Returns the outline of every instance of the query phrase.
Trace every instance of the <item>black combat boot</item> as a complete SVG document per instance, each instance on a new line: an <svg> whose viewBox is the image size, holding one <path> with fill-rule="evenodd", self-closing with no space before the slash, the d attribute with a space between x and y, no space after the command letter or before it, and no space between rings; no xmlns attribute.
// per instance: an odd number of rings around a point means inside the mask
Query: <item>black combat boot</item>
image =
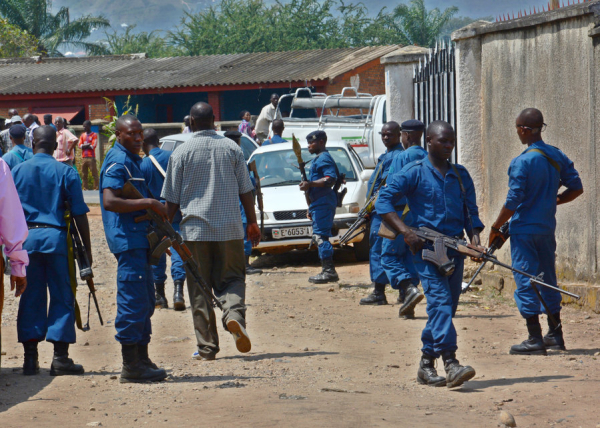
<svg viewBox="0 0 600 428"><path fill-rule="evenodd" d="M446 373L446 387L451 388L456 387L473 378L476 374L475 370L469 366L462 366L457 359L454 351L446 351L441 354L444 362L444 366Z"/></svg>
<svg viewBox="0 0 600 428"><path fill-rule="evenodd" d="M183 296L183 292L184 280L174 280L174 286L173 307L175 311L181 311L185 310L185 301Z"/></svg>
<svg viewBox="0 0 600 428"><path fill-rule="evenodd" d="M385 291L386 284L374 283L374 288L371 294L366 297L361 299L359 303L361 305L387 305L388 303L386 298Z"/></svg>
<svg viewBox="0 0 600 428"><path fill-rule="evenodd" d="M29 341L23 343L24 351L24 355L23 374L28 376L30 375L34 375L39 373L38 353L38 341Z"/></svg>
<svg viewBox="0 0 600 428"><path fill-rule="evenodd" d="M546 347L542 335L542 331L538 315L536 315L526 319L527 323L527 327L529 335L528 339L517 345L512 346L509 353L513 355L547 355Z"/></svg>
<svg viewBox="0 0 600 428"><path fill-rule="evenodd" d="M149 357L148 349L148 345L143 345L137 344L138 350L138 357L141 364L145 365L145 366L155 370L159 370L159 368L154 362L153 363Z"/></svg>
<svg viewBox="0 0 600 428"><path fill-rule="evenodd" d="M69 343L63 342L54 342L54 356L51 365L50 374L51 376L74 375L80 375L84 374L84 369L82 365L74 363L72 359L68 357Z"/></svg>
<svg viewBox="0 0 600 428"><path fill-rule="evenodd" d="M163 282L161 283L155 283L155 290L156 302L155 307L158 308L167 309L168 307L168 302L165 293L165 283Z"/></svg>
<svg viewBox="0 0 600 428"><path fill-rule="evenodd" d="M433 357L424 353L423 353L420 361L417 378L418 383L437 387L446 386L446 378L438 375L434 364L436 359Z"/></svg>
<svg viewBox="0 0 600 428"><path fill-rule="evenodd" d="M556 350L566 350L564 342L560 313L557 313L552 315L554 319L558 324L558 327L554 326L552 322L548 316L548 322L549 330L547 334L543 337L543 342L547 349Z"/></svg>
<svg viewBox="0 0 600 428"><path fill-rule="evenodd" d="M414 309L411 310L406 312L402 315L399 315L399 318L410 320L412 320L416 319Z"/></svg>
<svg viewBox="0 0 600 428"><path fill-rule="evenodd" d="M249 263L250 256L246 256L246 275L250 275L261 274L264 272L260 269L251 267L250 262Z"/></svg>
<svg viewBox="0 0 600 428"><path fill-rule="evenodd" d="M331 282L335 282L339 280L339 278L334 266L332 257L328 259L322 259L322 272L315 276L309 277L309 282L317 284L323 284Z"/></svg>
<svg viewBox="0 0 600 428"><path fill-rule="evenodd" d="M418 288L410 283L410 280L405 280L400 285L404 290L404 301L402 305L399 310L399 316L401 317L407 314L412 313L414 317L414 309L419 302L423 300L424 296L419 290Z"/></svg>
<svg viewBox="0 0 600 428"><path fill-rule="evenodd" d="M120 383L138 383L158 381L164 380L167 376L166 370L160 369L154 369L143 364L139 359L138 346L137 344L122 344L122 348L123 366L120 379Z"/></svg>

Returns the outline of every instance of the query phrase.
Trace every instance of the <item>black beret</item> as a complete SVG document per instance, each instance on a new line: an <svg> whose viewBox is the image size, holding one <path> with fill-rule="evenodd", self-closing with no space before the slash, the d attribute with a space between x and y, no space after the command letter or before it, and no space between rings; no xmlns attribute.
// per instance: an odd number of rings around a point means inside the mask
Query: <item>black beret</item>
<svg viewBox="0 0 600 428"><path fill-rule="evenodd" d="M413 120L409 120L402 122L401 126L401 130L405 132L418 131L424 131L425 127L424 123L418 120L412 119Z"/></svg>
<svg viewBox="0 0 600 428"><path fill-rule="evenodd" d="M314 131L307 135L307 141L310 142L321 140L327 141L327 135L325 131L317 130L319 131Z"/></svg>
<svg viewBox="0 0 600 428"><path fill-rule="evenodd" d="M224 134L225 137L233 139L237 139L241 137L242 135L243 134L238 131L234 130L229 130L231 131L226 131Z"/></svg>

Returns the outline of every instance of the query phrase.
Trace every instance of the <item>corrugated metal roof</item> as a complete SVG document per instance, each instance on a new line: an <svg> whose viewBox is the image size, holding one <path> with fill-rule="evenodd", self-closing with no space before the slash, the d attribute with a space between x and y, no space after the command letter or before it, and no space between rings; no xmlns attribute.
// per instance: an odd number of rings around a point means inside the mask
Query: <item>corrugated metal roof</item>
<svg viewBox="0 0 600 428"><path fill-rule="evenodd" d="M153 89L164 89L180 87L211 86L330 80L398 49L398 45L387 46L301 51L163 58L150 59L138 54L130 55L71 58L48 58L0 59L0 94L6 95L130 90Z"/></svg>

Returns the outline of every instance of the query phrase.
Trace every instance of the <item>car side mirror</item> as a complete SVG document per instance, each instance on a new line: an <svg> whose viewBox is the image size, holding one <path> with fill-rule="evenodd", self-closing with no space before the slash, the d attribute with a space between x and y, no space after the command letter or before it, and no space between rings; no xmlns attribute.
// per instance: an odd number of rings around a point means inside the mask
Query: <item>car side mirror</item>
<svg viewBox="0 0 600 428"><path fill-rule="evenodd" d="M360 177L362 181L368 181L371 177L374 171L373 169L365 169L360 173Z"/></svg>

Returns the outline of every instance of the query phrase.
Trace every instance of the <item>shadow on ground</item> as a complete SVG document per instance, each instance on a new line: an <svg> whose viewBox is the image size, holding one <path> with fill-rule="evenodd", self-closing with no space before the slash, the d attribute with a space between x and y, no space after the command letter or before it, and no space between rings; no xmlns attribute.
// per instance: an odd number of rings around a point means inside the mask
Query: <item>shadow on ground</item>
<svg viewBox="0 0 600 428"><path fill-rule="evenodd" d="M264 360L271 359L298 358L315 356L324 355L338 355L338 352L326 352L316 351L314 352L308 351L304 352L299 352L291 353L293 352L285 353L287 352L279 353L269 353L253 355L238 355L230 356L219 358L220 360L235 359L242 359L245 361L259 361Z"/></svg>
<svg viewBox="0 0 600 428"><path fill-rule="evenodd" d="M555 375L551 376L526 377L514 378L495 379L483 380L473 380L469 381L458 391L466 393L477 392L481 392L481 390L492 387L507 386L524 383L536 383L549 382L573 378L575 376L563 375Z"/></svg>
<svg viewBox="0 0 600 428"><path fill-rule="evenodd" d="M48 400L42 397L33 398L51 383L54 378L49 375L49 369L40 369L39 375L29 376L23 376L21 368L2 368L0 371L0 380L1 384L0 391L0 413L4 412L15 406L28 401L37 401Z"/></svg>
<svg viewBox="0 0 600 428"><path fill-rule="evenodd" d="M261 255L251 263L252 267L264 269L293 267L320 266L320 262L316 248L313 250L294 250L279 254L265 254ZM354 252L351 248L338 248L334 250L334 261L336 265L354 264L358 264Z"/></svg>

